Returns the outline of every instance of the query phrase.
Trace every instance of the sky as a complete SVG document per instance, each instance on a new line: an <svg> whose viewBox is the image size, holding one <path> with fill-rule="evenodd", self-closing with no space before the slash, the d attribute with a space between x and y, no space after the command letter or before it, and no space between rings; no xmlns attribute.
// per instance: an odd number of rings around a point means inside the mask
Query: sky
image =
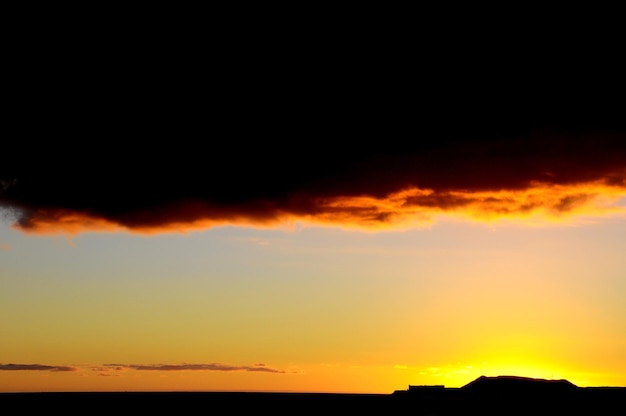
<svg viewBox="0 0 626 416"><path fill-rule="evenodd" d="M39 38L28 54L29 66L16 60L10 68L20 77L7 114L13 136L2 145L0 172L0 391L259 391L385 393L419 384L463 385L480 376L511 375L568 380L580 386L626 386L626 133L619 85L610 77L612 66L598 64L602 77L569 65L578 55L557 66L514 55L485 63L475 51L467 55L422 50L420 65L383 45L359 49L350 41L320 52L315 41L271 47L257 39L217 44L209 63L182 45L125 39L123 47L106 37L85 45L71 36L72 42L51 44Z"/></svg>

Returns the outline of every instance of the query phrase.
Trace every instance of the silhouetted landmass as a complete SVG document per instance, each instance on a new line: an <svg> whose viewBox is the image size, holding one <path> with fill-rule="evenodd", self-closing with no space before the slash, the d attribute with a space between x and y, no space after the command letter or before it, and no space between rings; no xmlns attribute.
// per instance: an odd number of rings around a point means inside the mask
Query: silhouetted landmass
<svg viewBox="0 0 626 416"><path fill-rule="evenodd" d="M415 405L421 414L443 415L454 414L463 414L467 411L473 414L530 415L595 414L599 411L612 411L619 408L626 408L626 387L597 387L581 388L566 380L550 380L512 376L486 377L482 376L460 388L446 388L442 386L409 386L408 390L396 391L391 395L399 399L395 404L399 408L410 408Z"/></svg>
<svg viewBox="0 0 626 416"><path fill-rule="evenodd" d="M355 414L458 415L514 415L615 414L626 407L626 387L579 387L566 380L549 380L510 376L487 377L483 376L459 388L448 388L442 385L426 386L410 386L405 390L397 390L390 394L279 393L213 392L126 392L112 393L98 392L76 393L0 393L0 404L2 409L13 409L22 413L59 410L66 414L83 414L95 411L122 414L154 412L171 412L182 415L193 413L219 413L238 414L246 412L266 412L270 414L337 413Z"/></svg>

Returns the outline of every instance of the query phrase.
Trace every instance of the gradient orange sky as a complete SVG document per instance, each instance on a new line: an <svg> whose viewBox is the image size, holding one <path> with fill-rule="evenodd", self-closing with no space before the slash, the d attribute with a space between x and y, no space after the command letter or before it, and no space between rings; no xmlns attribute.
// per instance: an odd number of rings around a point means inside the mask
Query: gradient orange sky
<svg viewBox="0 0 626 416"><path fill-rule="evenodd" d="M219 32L198 46L191 34L178 42L175 34L148 39L134 32L116 39L108 28L90 36L56 30L29 39L25 28L21 46L7 52L7 133L0 152L0 391L282 391L387 393L416 384L461 386L484 374L566 379L580 386L626 385L626 137L623 70L613 77L613 54L593 42L593 59L582 59L585 42L568 49L563 41L530 55L511 46L493 49L463 39L419 46L418 58L394 40L302 37L273 33ZM582 66L592 61L597 75Z"/></svg>
<svg viewBox="0 0 626 416"><path fill-rule="evenodd" d="M30 236L4 225L0 233L2 263L0 391L169 390L306 391L387 393L410 384L442 384L458 387L479 376L508 374L546 378L565 378L579 385L626 385L624 279L625 200L613 215L572 217L568 222L518 223L501 220L490 222L440 217L429 226L397 231L362 231L302 225L287 230L228 226L181 234L84 233L73 236Z"/></svg>

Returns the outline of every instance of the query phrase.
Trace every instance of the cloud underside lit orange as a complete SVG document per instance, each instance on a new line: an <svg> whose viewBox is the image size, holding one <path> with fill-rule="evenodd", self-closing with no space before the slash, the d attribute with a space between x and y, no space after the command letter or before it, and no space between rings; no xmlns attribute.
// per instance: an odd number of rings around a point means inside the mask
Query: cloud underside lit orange
<svg viewBox="0 0 626 416"><path fill-rule="evenodd" d="M448 190L443 192L430 189L407 188L381 198L367 195L322 198L318 197L294 196L284 203L264 202L254 204L223 206L197 201L183 201L144 211L136 211L122 218L109 218L75 210L59 209L40 209L29 212L28 216L15 223L14 227L24 232L36 234L67 234L74 235L85 232L111 232L124 231L145 234L198 231L224 225L284 228L313 225L365 230L397 230L432 225L440 216L487 223L508 220L530 224L547 224L568 222L578 218L626 214L626 207L618 204L626 195L626 185L599 181L563 185L535 182L525 189L511 189L483 191Z"/></svg>

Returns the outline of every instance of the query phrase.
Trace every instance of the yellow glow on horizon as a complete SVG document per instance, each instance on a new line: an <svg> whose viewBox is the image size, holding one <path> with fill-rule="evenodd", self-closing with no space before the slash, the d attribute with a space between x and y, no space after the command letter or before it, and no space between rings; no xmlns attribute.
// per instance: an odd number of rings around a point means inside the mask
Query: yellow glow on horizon
<svg viewBox="0 0 626 416"><path fill-rule="evenodd" d="M565 379L577 385L582 381L577 374L559 365L551 364L535 358L520 355L497 358L488 362L484 361L477 364L466 364L458 363L454 365L434 366L425 368L411 369L407 372L412 376L408 384L419 385L444 385L448 387L461 387L482 376L492 377L501 376L511 376L553 380Z"/></svg>
<svg viewBox="0 0 626 416"><path fill-rule="evenodd" d="M391 393L395 390L404 390L410 385L441 385L451 388L462 387L480 377L515 376L551 380L566 380L579 387L598 386L626 386L624 376L618 377L614 374L594 373L571 369L526 357L512 356L476 364L458 364L417 368L405 365L362 365L310 363L297 369L291 369L284 374L237 372L187 371L120 371L108 374L88 368L73 372L36 372L22 371L0 372L0 392L59 391L239 391L264 392L287 392L381 394Z"/></svg>

